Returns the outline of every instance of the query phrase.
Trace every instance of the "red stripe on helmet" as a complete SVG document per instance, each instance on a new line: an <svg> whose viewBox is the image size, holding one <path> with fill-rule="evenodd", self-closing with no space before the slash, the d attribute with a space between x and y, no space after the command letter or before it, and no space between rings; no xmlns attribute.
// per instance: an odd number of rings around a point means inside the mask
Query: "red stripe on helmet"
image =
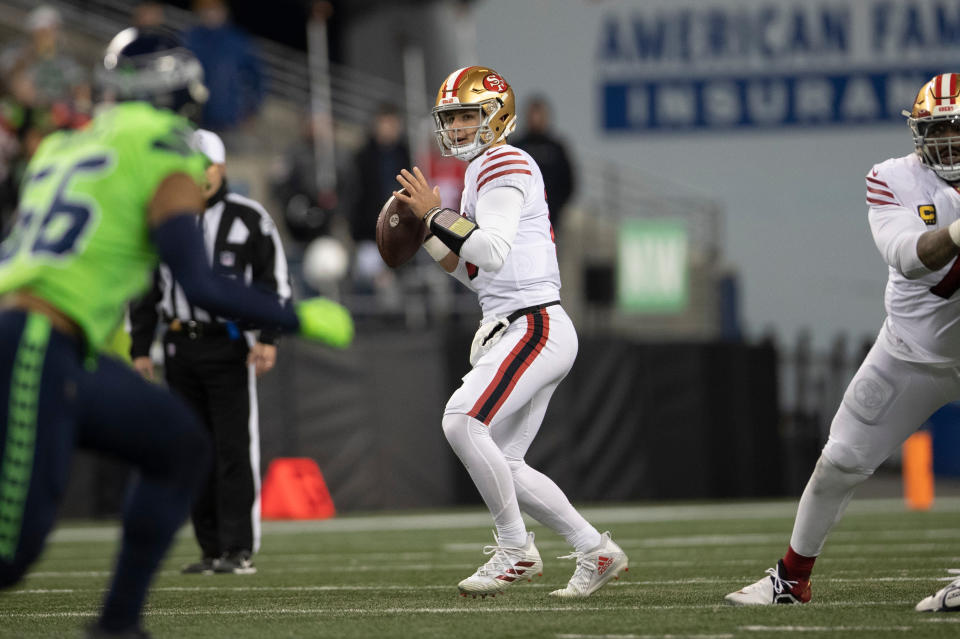
<svg viewBox="0 0 960 639"><path fill-rule="evenodd" d="M443 84L442 92L446 94L454 93L464 74L474 67L465 67L453 72L446 78Z"/></svg>
<svg viewBox="0 0 960 639"><path fill-rule="evenodd" d="M957 75L952 73L948 75L950 79L949 86L950 104L957 104Z"/></svg>
<svg viewBox="0 0 960 639"><path fill-rule="evenodd" d="M463 69L454 81L452 86L449 92L455 92L460 84L464 76L471 70L476 67L467 67Z"/></svg>

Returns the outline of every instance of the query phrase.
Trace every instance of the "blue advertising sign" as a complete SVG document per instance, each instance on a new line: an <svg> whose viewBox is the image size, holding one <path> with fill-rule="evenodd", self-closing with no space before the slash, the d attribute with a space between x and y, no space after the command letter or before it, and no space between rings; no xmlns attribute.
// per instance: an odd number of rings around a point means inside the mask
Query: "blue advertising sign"
<svg viewBox="0 0 960 639"><path fill-rule="evenodd" d="M611 132L643 132L863 124L904 121L900 111L910 108L919 87L933 76L948 71L960 71L960 0L863 0L856 2L757 1L712 1L691 3L647 4L610 12L600 26L598 57L602 127Z"/></svg>

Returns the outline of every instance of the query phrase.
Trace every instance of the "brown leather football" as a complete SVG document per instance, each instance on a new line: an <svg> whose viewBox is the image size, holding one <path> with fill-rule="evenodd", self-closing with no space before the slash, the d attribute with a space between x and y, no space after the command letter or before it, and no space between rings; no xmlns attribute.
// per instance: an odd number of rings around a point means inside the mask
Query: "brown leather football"
<svg viewBox="0 0 960 639"><path fill-rule="evenodd" d="M395 268L409 261L421 246L426 235L426 227L423 223L410 209L408 205L391 196L381 209L377 222L376 231L376 240L381 257L388 266Z"/></svg>

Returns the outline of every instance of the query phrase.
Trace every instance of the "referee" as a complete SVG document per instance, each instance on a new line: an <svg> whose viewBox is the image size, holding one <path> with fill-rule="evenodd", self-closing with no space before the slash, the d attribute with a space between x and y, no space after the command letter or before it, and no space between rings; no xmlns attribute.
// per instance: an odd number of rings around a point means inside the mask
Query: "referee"
<svg viewBox="0 0 960 639"><path fill-rule="evenodd" d="M275 366L278 332L264 328L257 332L190 304L167 266L161 263L155 274L153 291L130 307L133 366L148 379L153 379L153 364L149 354L159 320L166 325L163 342L165 376L168 386L191 404L213 436L215 453L210 475L197 497L192 512L193 529L202 552L201 561L184 567L183 573L211 574L216 573L252 574L257 572L251 557L260 547L260 466L258 411L255 379ZM206 210L199 218L213 272L274 292L281 300L290 301L291 292L286 261L278 232L268 212L257 202L229 191L225 171L225 148L217 134L201 129L195 133L194 144L213 163L207 168Z"/></svg>

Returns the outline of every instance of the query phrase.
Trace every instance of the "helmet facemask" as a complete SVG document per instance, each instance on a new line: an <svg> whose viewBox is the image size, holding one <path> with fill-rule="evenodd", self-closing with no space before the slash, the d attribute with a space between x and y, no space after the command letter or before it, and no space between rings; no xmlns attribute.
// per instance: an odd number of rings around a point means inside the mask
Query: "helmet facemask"
<svg viewBox="0 0 960 639"><path fill-rule="evenodd" d="M494 98L473 104L454 103L436 106L432 112L436 124L435 135L443 156L453 156L465 161L470 161L492 145L505 137L510 132L505 130L498 138L491 122L503 105L499 99ZM474 112L476 123L466 127L451 128L456 115L465 112Z"/></svg>
<svg viewBox="0 0 960 639"><path fill-rule="evenodd" d="M940 177L949 182L954 182L960 180L960 113L941 117L909 118L908 123L913 133L914 142L918 153L924 163L928 166Z"/></svg>

